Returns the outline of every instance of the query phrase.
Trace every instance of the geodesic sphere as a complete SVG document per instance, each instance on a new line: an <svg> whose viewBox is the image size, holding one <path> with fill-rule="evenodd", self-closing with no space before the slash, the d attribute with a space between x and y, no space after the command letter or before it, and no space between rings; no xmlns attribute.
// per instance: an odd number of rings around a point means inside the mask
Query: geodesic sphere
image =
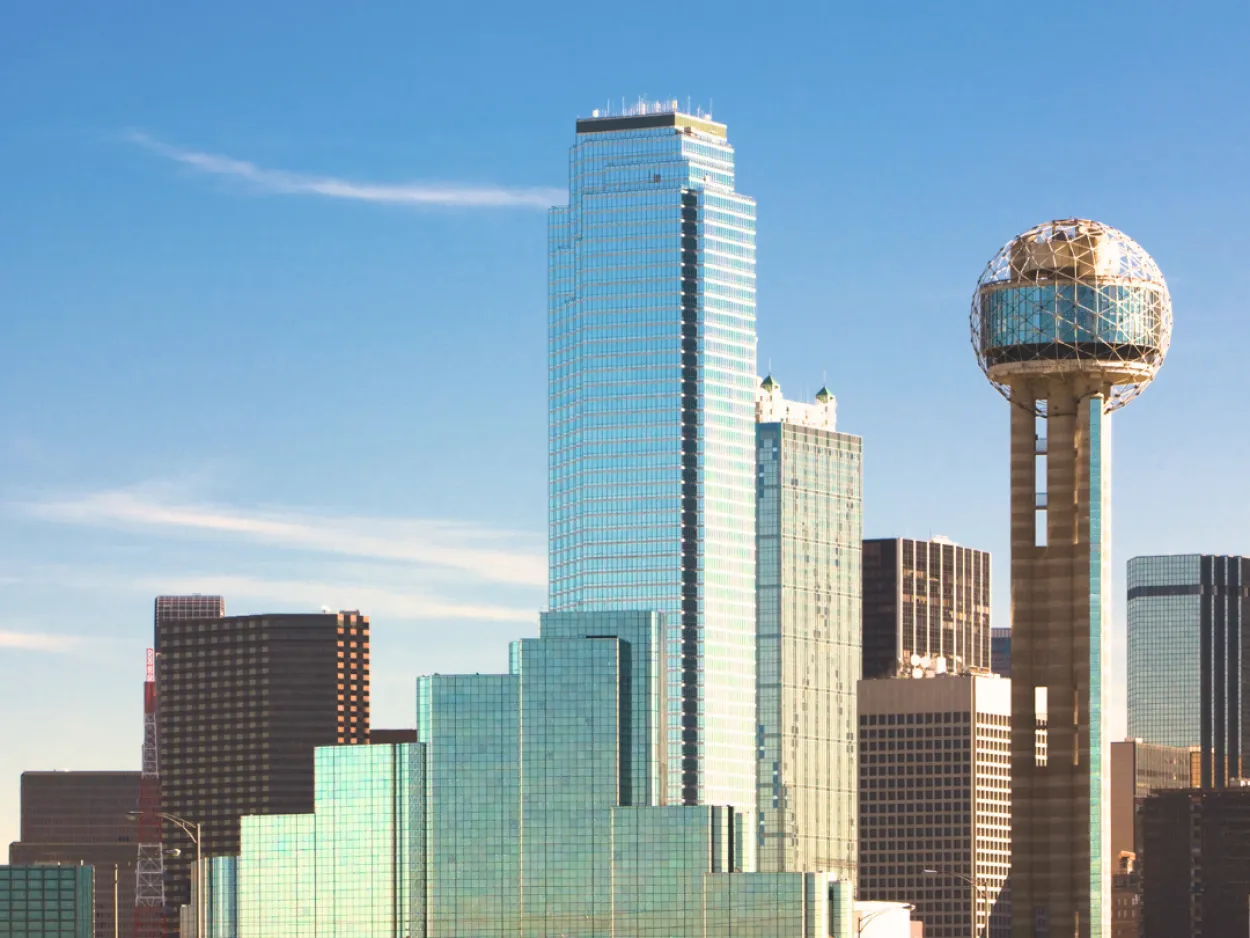
<svg viewBox="0 0 1250 938"><path fill-rule="evenodd" d="M1114 228L1088 219L1065 219L1036 226L1008 242L988 264L977 285L972 304L971 340L983 372L1009 400L1013 382L1033 377L1080 373L1096 379L1108 388L1107 411L1121 407L1142 391L1158 371L1170 343L1172 324L1171 300L1166 283L1156 263L1135 241Z"/></svg>

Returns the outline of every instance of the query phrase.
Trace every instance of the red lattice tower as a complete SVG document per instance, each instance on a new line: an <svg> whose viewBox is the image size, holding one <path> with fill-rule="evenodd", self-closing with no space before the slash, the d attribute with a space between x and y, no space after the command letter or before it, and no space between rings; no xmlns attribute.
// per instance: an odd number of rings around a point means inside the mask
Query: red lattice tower
<svg viewBox="0 0 1250 938"><path fill-rule="evenodd" d="M158 767L157 702L154 649L148 649L144 699L144 735L138 823L134 931L135 938L161 938L164 926L165 908L161 789Z"/></svg>

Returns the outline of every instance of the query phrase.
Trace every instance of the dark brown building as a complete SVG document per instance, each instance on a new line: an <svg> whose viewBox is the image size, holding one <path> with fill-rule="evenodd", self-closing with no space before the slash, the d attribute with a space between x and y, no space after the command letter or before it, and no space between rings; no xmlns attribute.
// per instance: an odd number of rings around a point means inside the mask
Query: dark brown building
<svg viewBox="0 0 1250 938"><path fill-rule="evenodd" d="M415 728L409 729L370 729L369 742L376 745L413 743L417 743L417 732Z"/></svg>
<svg viewBox="0 0 1250 938"><path fill-rule="evenodd" d="M926 541L901 538L864 540L862 558L863 592L863 678L868 679L912 674L914 655L922 668L957 673L989 673L991 666L990 600L990 553L961 546L941 537Z"/></svg>
<svg viewBox="0 0 1250 938"><path fill-rule="evenodd" d="M9 862L14 865L89 865L93 867L95 900L94 929L95 938L113 938L116 909L121 909L116 935L127 938L132 935L136 856L135 825L128 814L138 806L139 772L118 771L90 772L52 771L48 772L24 772L21 777L21 839L10 846Z"/></svg>
<svg viewBox="0 0 1250 938"><path fill-rule="evenodd" d="M369 621L357 612L297 615L279 614L189 619L162 617L162 602L158 599L156 628L157 680L163 810L201 825L205 857L239 854L241 816L313 812L314 806L314 749L319 746L369 742ZM165 841L182 849L182 856L167 863L167 904L174 908L189 902L189 867L195 848L176 826L166 824Z"/></svg>
<svg viewBox="0 0 1250 938"><path fill-rule="evenodd" d="M1188 789L1153 792L1141 805L1142 850L1138 858L1141 874L1142 900L1142 938L1228 938L1246 933L1250 910L1250 788Z"/></svg>

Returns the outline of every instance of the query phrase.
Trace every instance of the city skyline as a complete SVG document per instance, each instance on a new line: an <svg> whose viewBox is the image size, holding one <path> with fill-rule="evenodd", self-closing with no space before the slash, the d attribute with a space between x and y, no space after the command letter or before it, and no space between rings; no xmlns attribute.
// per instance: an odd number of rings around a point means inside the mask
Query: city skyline
<svg viewBox="0 0 1250 938"><path fill-rule="evenodd" d="M168 161L179 153L134 143L125 128L140 125L154 138L288 172L320 170L359 179L427 177L554 187L571 113L589 114L598 89L687 87L690 80L652 60L594 71L592 81L517 117L536 85L524 82L500 105L509 130L519 131L516 164L456 163L461 145L436 140L431 161L417 141L386 138L378 112L360 117L361 139L337 146L296 114L286 126L289 140L264 139L259 118L231 119L237 88L180 122L172 110L125 95L87 122L42 78L59 61L56 46L12 56L54 121L7 101L18 121L4 167L27 182L0 250L25 262L5 286L4 301L27 310L3 392L11 406L0 476L8 517L0 549L9 619L0 625L3 655L21 663L5 703L56 698L43 726L12 730L0 783L0 829L16 833L16 779L23 768L123 768L138 763L138 660L150 597L160 592L224 592L241 612L358 607L377 622L391 671L376 690L384 724L405 711L409 673L499 668L496 636L535 627L542 594L542 354L541 215L527 206L419 211L299 200L296 179L287 198L265 198ZM839 117L840 134L877 127L844 99L785 98L774 81L754 91L716 69L698 81L743 148L743 188L760 199L773 242L764 264L760 358L794 391L827 383L840 398L846 427L865 438L865 535L944 534L997 556L996 624L1003 624L1006 542L997 520L1007 493L993 469L1006 444L998 426L938 460L947 489L935 499L907 457L922 440L938 441L997 412L967 361L962 319L967 278L988 245L1067 207L1131 230L1160 260L1189 319L1186 338L1142 416L1131 411L1117 424L1116 457L1135 469L1117 474L1116 557L1192 550L1248 553L1227 531L1247 528L1212 495L1245 457L1235 447L1207 450L1214 426L1200 408L1245 327L1231 316L1235 298L1204 282L1243 206L1244 192L1199 210L1241 140L1175 111L1216 79L1215 66L1192 63L1195 73L1175 87L1146 83L1143 97L1171 112L1176 133L1135 166L1067 169L1014 200L968 212L926 257L908 256L925 288L873 295L891 265L851 239L816 234L808 201L905 242L984 184L1006 157L1000 149L958 170L951 159L976 147L940 147L931 207L887 185L905 167L888 160L871 172L863 157L905 143L889 131L863 154L848 153L801 116ZM906 307L916 348L903 347L912 376L937 379L929 407L903 409L909 391L885 393L867 365L895 332L874 321ZM474 409L490 421L511 470L502 485L488 477ZM842 170L801 184L780 170L786 146L803 144L796 154ZM894 98L916 74L868 96L911 117L906 138L942 124ZM466 283L493 313L486 318L439 316ZM480 85L447 102L425 102L430 125L489 97ZM1132 190L1162 177L1173 201L1145 208ZM441 468L432 448L454 419L466 423ZM486 326L473 368L448 354ZM1162 46L1161 15L1136 29L1140 48ZM1111 591L1123 661L1123 562ZM62 247L82 264L71 279L49 275ZM475 506L448 486L456 473L476 492L497 491ZM94 53L69 69L72 78L99 61L97 42L87 33L74 40ZM137 224L157 233L157 244L108 236ZM203 57L176 74L170 90L202 77ZM475 280L476 263L495 252L494 285ZM353 534L337 556L327 551L326 529ZM431 545L444 535L460 552L430 561ZM368 368L341 368L334 339ZM1149 428L1165 428L1176 445L1159 452ZM246 229L279 235L279 257ZM192 393L187 374L222 372ZM334 278L295 276L320 260ZM968 73L946 73L969 102ZM1128 74L1144 80L1142 60L1128 56ZM92 687L100 705L87 707L78 687ZM259 390L264 419L248 416ZM264 440L281 425L283 445Z"/></svg>

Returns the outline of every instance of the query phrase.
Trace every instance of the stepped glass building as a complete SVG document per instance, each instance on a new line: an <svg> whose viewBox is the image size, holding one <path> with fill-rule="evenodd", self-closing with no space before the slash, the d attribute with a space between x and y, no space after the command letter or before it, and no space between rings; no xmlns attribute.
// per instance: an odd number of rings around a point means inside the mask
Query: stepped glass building
<svg viewBox="0 0 1250 938"><path fill-rule="evenodd" d="M734 154L724 125L666 104L651 104L624 116L595 116L579 121L570 156L569 205L552 209L549 222L549 441L550 609L557 611L657 610L670 624L671 800L688 804L750 804L755 789L755 566L755 204L734 189Z"/></svg>
<svg viewBox="0 0 1250 938"><path fill-rule="evenodd" d="M1018 938L1104 938L1110 934L1107 741L1103 735L1103 639L1108 611L1102 597L1109 578L1109 414L1137 396L1160 368L1170 342L1172 317L1169 292L1157 265L1135 241L1111 227L1081 218L1040 224L1011 240L992 258L975 289L971 320L972 345L985 375L1010 402L1012 646L1012 934ZM1043 720L1048 728L1048 754L1042 757L1035 741Z"/></svg>

